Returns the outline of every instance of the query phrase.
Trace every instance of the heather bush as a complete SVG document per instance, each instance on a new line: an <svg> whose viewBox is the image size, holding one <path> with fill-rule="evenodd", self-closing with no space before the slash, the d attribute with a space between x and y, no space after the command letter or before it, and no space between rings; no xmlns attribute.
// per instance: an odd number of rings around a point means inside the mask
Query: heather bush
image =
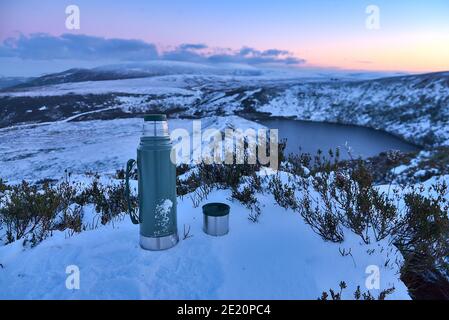
<svg viewBox="0 0 449 320"><path fill-rule="evenodd" d="M422 187L404 187L402 191L397 188L392 188L387 191L382 191L374 185L372 176L363 161L357 161L357 165L348 168L338 167L336 171L325 170L300 180L301 196L299 200L299 211L305 220L323 239L335 242L341 242L344 238L342 230L346 228L358 235L366 243L377 241L387 238L399 248L405 256L419 255L419 260L425 270L430 267L447 270L449 253L449 230L448 187L445 183L435 183L426 190Z"/></svg>
<svg viewBox="0 0 449 320"><path fill-rule="evenodd" d="M328 240L340 242L342 238L342 227L347 228L359 236L367 244L373 240L380 241L391 234L399 218L396 205L390 194L380 191L373 183L372 175L363 161L359 160L355 166L348 167L327 163L321 163L320 166L325 169L314 173L299 182L302 193L300 212L303 217L315 230L319 230L322 237Z"/></svg>
<svg viewBox="0 0 449 320"><path fill-rule="evenodd" d="M48 236L54 228L54 220L59 208L61 204L61 196L48 183L44 183L40 189L37 185L32 185L25 181L20 184L9 187L8 193L2 201L3 203L0 212L1 220L6 230L6 244L25 237L34 245L38 243Z"/></svg>
<svg viewBox="0 0 449 320"><path fill-rule="evenodd" d="M449 280L449 216L448 187L446 183L441 183L437 182L428 187L427 190L423 186L417 187L411 187L409 191L404 195L405 208L401 215L401 219L396 228L394 234L394 243L402 253L405 258L403 269L410 269L416 272L438 271L444 273Z"/></svg>
<svg viewBox="0 0 449 320"><path fill-rule="evenodd" d="M240 188L236 188L232 190L231 200L237 200L248 209L252 211L251 212L248 217L249 220L253 222L258 222L261 211L260 204L255 194L256 190L254 184L250 183Z"/></svg>
<svg viewBox="0 0 449 320"><path fill-rule="evenodd" d="M125 185L123 181L117 184L102 185L96 177L90 185L74 197L73 202L82 206L89 204L94 204L96 212L101 214L101 223L105 224L112 220L114 217L127 212L127 205L125 189ZM137 207L137 197L131 195L131 203L133 207Z"/></svg>
<svg viewBox="0 0 449 320"><path fill-rule="evenodd" d="M277 204L281 207L285 209L290 208L294 210L297 210L299 206L296 199L295 194L295 184L287 183L283 183L280 178L278 174L272 176L268 184L268 188L272 194Z"/></svg>
<svg viewBox="0 0 449 320"><path fill-rule="evenodd" d="M377 297L377 298L370 293L370 291L364 292L361 291L360 286L357 286L357 288L353 295L354 300L385 300L389 294L390 296L394 292L395 288L393 287L388 288L381 291ZM342 300L342 296L343 292L347 287L346 283L342 280L339 284L339 289L337 290L329 289L329 293L325 292L322 293L321 297L318 298L318 300L332 300Z"/></svg>
<svg viewBox="0 0 449 320"><path fill-rule="evenodd" d="M64 178L59 184L52 185L49 181L44 181L34 184L24 181L17 185L10 186L1 181L0 186L0 227L5 229L5 243L9 243L23 238L25 244L30 243L33 247L56 231L71 230L70 233L80 232L86 228L82 225L83 207L89 204L93 204L96 212L101 214L101 223L105 224L128 209L125 196L125 187L123 182L106 186L102 185L96 176L89 186L84 187L79 183L70 182L70 174L66 174ZM132 205L137 207L137 198L132 196Z"/></svg>

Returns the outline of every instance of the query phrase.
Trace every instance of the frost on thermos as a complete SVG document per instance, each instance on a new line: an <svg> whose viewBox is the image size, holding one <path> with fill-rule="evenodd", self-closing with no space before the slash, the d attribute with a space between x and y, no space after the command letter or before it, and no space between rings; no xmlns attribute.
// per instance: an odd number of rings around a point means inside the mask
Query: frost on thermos
<svg viewBox="0 0 449 320"><path fill-rule="evenodd" d="M128 202L129 203L129 181L133 168L137 163L138 188L139 208L138 212L133 211L129 205L129 211L132 222L140 225L140 244L142 248L149 250L163 250L173 247L178 242L176 200L176 164L171 161L170 154L172 148L169 135L167 120L165 115L156 114L152 115L146 115L144 118L143 131L137 151L137 160L132 159L127 162L126 179Z"/></svg>

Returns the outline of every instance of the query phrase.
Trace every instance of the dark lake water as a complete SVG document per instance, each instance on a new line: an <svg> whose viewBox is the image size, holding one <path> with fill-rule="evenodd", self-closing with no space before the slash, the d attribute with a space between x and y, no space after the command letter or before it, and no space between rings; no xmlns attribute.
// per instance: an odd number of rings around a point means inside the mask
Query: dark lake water
<svg viewBox="0 0 449 320"><path fill-rule="evenodd" d="M299 153L300 147L302 152L314 154L320 149L326 153L330 149L340 148L340 159L348 159L349 157L346 146L349 146L353 157L360 157L365 158L376 155L383 151L394 150L405 152L418 151L418 147L390 134L380 131L372 129L355 126L326 123L280 119L274 119L270 120L262 120L258 122L270 128L279 130L279 139L287 139L287 153Z"/></svg>

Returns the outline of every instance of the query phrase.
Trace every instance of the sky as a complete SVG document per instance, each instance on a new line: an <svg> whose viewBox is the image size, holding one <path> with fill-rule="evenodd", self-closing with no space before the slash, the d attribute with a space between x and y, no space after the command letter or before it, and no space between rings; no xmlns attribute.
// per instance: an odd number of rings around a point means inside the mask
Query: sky
<svg viewBox="0 0 449 320"><path fill-rule="evenodd" d="M65 69L72 67L87 67L123 61L144 61L157 59L209 63L241 63L260 66L275 65L292 68L312 68L379 71L426 72L449 70L449 1L445 0L316 0L312 1L292 0L188 0L130 0L124 1L86 0L0 0L0 75L29 75ZM66 7L75 4L80 10L79 29L67 29L66 24ZM368 10L374 5L377 11Z"/></svg>

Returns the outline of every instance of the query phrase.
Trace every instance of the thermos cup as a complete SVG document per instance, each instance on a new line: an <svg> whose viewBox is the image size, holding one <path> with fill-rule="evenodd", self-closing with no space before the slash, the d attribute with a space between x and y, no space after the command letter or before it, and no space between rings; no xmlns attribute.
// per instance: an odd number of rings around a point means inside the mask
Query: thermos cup
<svg viewBox="0 0 449 320"><path fill-rule="evenodd" d="M171 161L170 155L172 147L169 134L166 116L161 114L144 115L143 133L137 151L137 160L130 159L127 164L126 171L126 190L129 214L133 223L140 225L140 245L143 249L152 250L163 250L173 247L179 241L177 229L176 176L176 164ZM129 178L137 161L139 209L140 210L132 210L130 202Z"/></svg>

